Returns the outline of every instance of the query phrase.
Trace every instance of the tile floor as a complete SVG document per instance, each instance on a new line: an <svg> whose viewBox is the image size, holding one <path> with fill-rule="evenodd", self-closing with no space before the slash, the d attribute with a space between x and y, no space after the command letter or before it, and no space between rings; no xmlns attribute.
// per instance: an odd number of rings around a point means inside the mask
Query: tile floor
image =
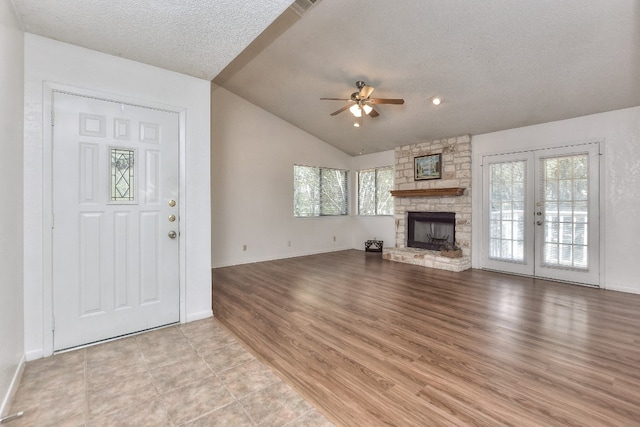
<svg viewBox="0 0 640 427"><path fill-rule="evenodd" d="M118 340L61 354L27 363L22 380L10 412L24 411L24 417L2 424L7 427L30 426L285 426L333 426L319 412L255 358L225 329L215 319L211 318L187 324L165 328Z"/></svg>

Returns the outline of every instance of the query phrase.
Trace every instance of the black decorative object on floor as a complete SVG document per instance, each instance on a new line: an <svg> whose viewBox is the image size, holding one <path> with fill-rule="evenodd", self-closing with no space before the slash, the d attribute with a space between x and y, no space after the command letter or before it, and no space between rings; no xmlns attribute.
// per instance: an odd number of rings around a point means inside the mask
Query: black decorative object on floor
<svg viewBox="0 0 640 427"><path fill-rule="evenodd" d="M381 240L369 240L365 241L365 251L368 252L382 252L383 246L383 241Z"/></svg>

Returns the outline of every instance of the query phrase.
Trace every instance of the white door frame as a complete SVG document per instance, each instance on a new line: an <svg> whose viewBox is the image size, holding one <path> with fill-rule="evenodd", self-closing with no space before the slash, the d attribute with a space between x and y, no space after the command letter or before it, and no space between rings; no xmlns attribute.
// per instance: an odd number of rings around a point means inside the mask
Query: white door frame
<svg viewBox="0 0 640 427"><path fill-rule="evenodd" d="M178 161L179 185L179 231L184 237L184 228L187 221L185 176L186 166L186 110L182 108L128 97L120 96L53 83L45 82L43 86L43 151L42 155L43 165L43 199L42 232L43 252L42 256L43 264L43 349L45 357L53 354L53 260L52 239L53 231L51 225L53 211L52 206L53 189L52 184L52 151L53 134L52 130L53 108L53 92L65 92L75 95L130 104L146 108L162 110L177 113L179 118L179 139L178 143L179 157ZM179 262L180 294L179 300L180 316L180 323L186 323L186 261L185 238L180 238L179 243Z"/></svg>
<svg viewBox="0 0 640 427"><path fill-rule="evenodd" d="M477 168L472 166L474 171L472 175L473 187L477 189L472 196L472 208L480 213L472 216L479 224L474 227L472 256L475 260L472 268L485 268L483 261L486 249L483 244L486 232L484 225L487 220L487 212L485 212L483 192L484 184L484 166L481 161L484 157L496 155L508 155L541 150L584 146L590 144L597 144L600 159L598 163L599 173L599 216L598 225L600 238L599 243L599 275L597 287L605 289L605 249L604 244L605 226L605 219L606 187L605 183L606 177L604 172L605 168L605 140L600 138L567 141L565 143L559 142L552 144L531 145L525 149L509 150L490 150L474 153L471 160L480 164Z"/></svg>

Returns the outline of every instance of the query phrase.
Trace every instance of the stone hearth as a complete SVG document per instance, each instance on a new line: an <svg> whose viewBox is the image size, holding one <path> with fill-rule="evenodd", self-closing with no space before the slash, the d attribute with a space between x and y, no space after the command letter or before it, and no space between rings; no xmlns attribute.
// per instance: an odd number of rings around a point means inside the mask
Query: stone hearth
<svg viewBox="0 0 640 427"><path fill-rule="evenodd" d="M456 272L460 272L471 268L471 260L469 256L464 255L459 258L451 258L440 255L440 251L435 251L416 248L395 248L385 247L383 251L382 259L433 268Z"/></svg>

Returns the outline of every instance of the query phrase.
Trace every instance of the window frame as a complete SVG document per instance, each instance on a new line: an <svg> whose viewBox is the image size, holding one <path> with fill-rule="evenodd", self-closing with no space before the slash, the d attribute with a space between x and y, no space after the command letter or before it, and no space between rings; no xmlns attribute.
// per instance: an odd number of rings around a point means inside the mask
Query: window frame
<svg viewBox="0 0 640 427"><path fill-rule="evenodd" d="M350 198L349 189L350 171L346 169L313 166L294 164L293 185L293 214L294 218L309 218L332 217L344 217L350 215L350 208L349 204ZM317 200L318 213L314 215L300 215L296 214L296 194L297 190L296 185L296 167L314 169L318 171ZM339 172L344 175L344 180L342 184L342 190L344 195L344 199L342 207L342 213L325 213L323 206L323 182L323 174L327 172Z"/></svg>
<svg viewBox="0 0 640 427"><path fill-rule="evenodd" d="M378 172L382 170L390 170L392 180L395 180L394 171L394 167L390 165L388 166L384 166L362 169L356 171L356 187L357 192L356 199L356 210L358 216L367 217L373 217L394 216L394 208L392 204L390 213L378 213ZM373 205L375 212L374 214L361 213L361 185L360 174L363 172L373 172L374 180L374 184L372 193L374 198ZM393 181L389 189L393 190Z"/></svg>

